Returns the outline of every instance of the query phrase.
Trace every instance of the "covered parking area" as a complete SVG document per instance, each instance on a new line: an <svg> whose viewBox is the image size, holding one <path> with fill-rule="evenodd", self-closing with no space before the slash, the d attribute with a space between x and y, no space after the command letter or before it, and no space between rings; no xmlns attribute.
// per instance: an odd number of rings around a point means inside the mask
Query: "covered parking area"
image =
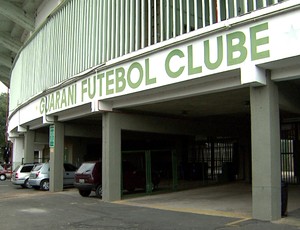
<svg viewBox="0 0 300 230"><path fill-rule="evenodd" d="M274 180L280 181L280 155L279 151L280 143L276 143L278 154L275 158L272 154L274 149L263 138L263 134L258 134L260 148L257 156L253 156L253 144L250 139L258 132L273 132L273 124L277 124L279 133L279 124L297 124L298 114L294 101L298 96L299 80L293 80L271 83L272 87L277 88L278 96L272 106L278 106L278 120L272 122L271 126L264 127L264 123L270 126L269 119L273 120L273 110L268 112L269 117L260 119L259 113L253 112L250 107L270 107L270 102L259 103L270 96L255 98L252 91L254 86L240 85L240 75L239 70L229 72L161 88L106 100L104 105L113 105L113 109L103 110L89 114L90 105L83 106L73 114L72 109L54 114L58 119L54 124L63 124L64 128L55 130L61 134L56 137L66 140L73 149L83 145L78 139L91 136L84 146L94 151L93 155L89 160L102 158L103 164L103 201L114 201L126 198L127 192L122 187L122 163L124 159L133 162L140 162L146 176L146 193L151 194L151 177L152 171L160 171L161 179L156 191L162 192L196 188L214 184L223 184L229 182L243 182L252 186L250 191L253 196L253 176L265 177L263 169L257 166L253 167L253 163L268 165L277 171ZM59 167L62 157L52 153L54 167ZM260 205L264 206L254 209L264 210L266 200L261 200L257 198L256 203L251 199L253 205ZM55 148L54 153L61 151L65 145L61 144ZM266 86L255 86L261 95ZM260 158L260 152L266 150L267 159ZM299 137L295 137L293 144L298 144ZM265 181L261 188L268 187L268 181ZM253 129L252 123L261 122ZM91 133L97 133L96 138L92 138ZM276 168L272 165L276 159ZM76 157L83 155L84 151ZM269 199L273 195L267 195ZM296 167L292 169L297 172Z"/></svg>
<svg viewBox="0 0 300 230"><path fill-rule="evenodd" d="M135 206L147 207L156 209L169 210L180 212L185 212L208 215L240 218L242 222L252 218L252 188L250 183L238 182L233 183L208 186L165 194L154 194L150 196L127 196L121 201L116 201L116 203ZM288 192L287 216L279 220L278 223L283 223L300 226L300 202L299 193L300 189L299 185L289 185Z"/></svg>
<svg viewBox="0 0 300 230"><path fill-rule="evenodd" d="M102 151L109 151L106 156L115 160L103 158L107 170L106 175L115 178L119 175L121 170L116 172L114 167L108 165L110 161L114 164L121 162L120 156L113 157L113 153L122 152L121 145L117 144L115 137L120 135L119 143L123 137L123 130L129 130L139 132L174 134L193 137L186 139L188 148L184 150L182 154L176 155L178 164L183 156L187 156L189 163L200 163L198 172L205 171L193 185L203 182L208 184L208 182L222 183L236 180L252 183L252 209L254 216L263 216L267 208L271 212L280 209L280 166L280 125L297 119L298 109L294 99L298 97L299 81L294 80L276 83L270 81L269 76L267 78L267 87L240 86L239 77L231 73L211 82L203 80L199 85L196 81L187 83L191 87L186 87L183 83L181 87L165 89L163 93L152 92L152 94L136 94L114 101L115 113L103 115L104 138L108 137L113 139L103 141L109 145ZM212 143L219 145L225 140L232 140L232 148L235 152L227 165L227 175L224 176L226 160L223 158L219 167L217 149ZM108 182L104 187L103 200L119 200L122 189L115 189L116 187ZM173 182L168 187L175 189L181 183L172 177ZM177 173L176 178L180 179L180 169L174 170L174 161L172 161L172 171ZM210 159L201 158L201 153L210 154ZM279 187L273 187L274 180L278 182ZM277 204L276 208L268 205L273 202ZM287 85L289 85L289 97L287 97ZM261 107L265 109L261 115L259 111ZM106 123L110 125L109 129L105 130ZM111 119L109 123L105 119ZM227 152L222 148L223 153ZM226 153L220 156L225 157ZM205 91L209 87L209 92ZM271 178L267 175L271 173Z"/></svg>
<svg viewBox="0 0 300 230"><path fill-rule="evenodd" d="M278 106L278 120L270 122L273 118L273 112L268 113L270 117L261 119L253 109L264 97L253 99L253 86L240 85L238 70L230 73L210 77L211 81L204 78L154 90L143 92L105 101L105 103L115 105L113 110L90 112L90 104L59 112L53 115L56 119L51 124L55 126L57 142L53 152L48 153L53 166L51 177L55 178L60 176L57 170L67 154L71 160L81 162L87 160L103 159L103 201L127 200L131 196L172 192L160 196L167 201L154 201L158 196L146 196L136 202L165 203L170 204L169 200L193 205L190 209L215 204L206 208L223 212L225 207L235 201L232 207L247 216L250 212L255 219L255 212L264 211L270 201L255 195L253 177L259 176L265 180L261 188L269 187L265 177L272 178L265 174L272 173L256 165L271 166L277 173L272 180L294 179L288 183L298 184L299 147L299 108L296 103L299 89L299 80L293 79L271 83L278 93L277 101L271 103ZM146 178L146 190L126 191L122 186L122 161L141 162ZM253 144L253 135L262 131L273 132L273 127L265 127L263 123L278 125L278 136L281 129L285 135L276 143L278 155L272 155L274 150L264 138L263 134L258 135L259 139ZM41 133L49 124L44 124L41 128L37 124L27 123L33 130L25 132L25 148L32 146L40 137L45 136L44 145L47 141L47 132ZM151 176L154 171L159 171L161 179L157 187L152 193ZM62 185L56 180L52 180L51 191L59 191ZM298 200L289 199L290 207L292 212L297 210ZM286 163L281 177L280 150ZM257 143L261 146L256 157L254 148ZM257 86L260 95L267 86ZM258 121L262 123L253 130L253 123ZM29 158L30 149L25 149L25 157ZM261 107L270 107L270 102L264 102ZM266 197L272 200L272 193ZM267 158L261 158L262 154L266 154ZM212 197L202 196L211 193ZM217 197L224 197L225 201ZM86 152L90 152L86 158Z"/></svg>
<svg viewBox="0 0 300 230"><path fill-rule="evenodd" d="M52 178L60 177L57 171L64 160L64 154L67 146L71 159L80 162L87 160L103 159L103 200L110 201L125 199L129 192L122 188L122 163L124 159L133 162L141 162L146 178L146 193L152 194L151 181L152 172L156 171L160 173L161 179L156 192L180 191L182 195L183 190L227 183L243 182L251 191L251 209L252 213L264 211L270 202L274 195L274 191L268 191L268 194L255 195L254 189L263 190L267 188L275 181L281 181L280 168L280 147L285 142L293 145L293 152L285 150L284 153L292 153L297 160L299 137L299 107L297 103L299 84L297 78L281 80L276 82L270 81L269 75L267 86L256 86L240 83L241 74L239 70L227 72L154 89L131 94L117 98L108 99L100 103L101 109L90 112L92 103L58 112L46 118L48 122L51 117L56 118L51 122L43 124L43 128L39 128L37 124L27 124L32 130L36 128L36 135L29 135L34 131L28 131L25 135L25 146L32 146L35 137L39 137L37 133L50 124L55 126L57 142L53 152L49 153L53 169L51 173ZM297 185L298 167L299 161L295 160L287 167L284 176L293 174ZM292 124L294 136L286 136L284 142L280 142L280 125L286 130ZM57 180L53 180L49 190L59 191L62 185ZM237 193L236 201L243 203L243 199L238 196L240 187L232 186L233 196ZM269 136L273 139L274 134L278 135L278 143L268 143ZM280 188L276 186L276 200L280 204ZM267 108L262 117L254 108ZM263 178L263 183L256 179L257 186L253 185L253 177ZM271 177L265 176L273 170L277 172ZM86 152L90 152L88 158L83 158ZM34 152L27 148L25 153ZM269 199L260 200L263 195ZM215 190L215 195L220 191ZM247 204L246 209L250 210ZM195 199L191 196L191 201Z"/></svg>

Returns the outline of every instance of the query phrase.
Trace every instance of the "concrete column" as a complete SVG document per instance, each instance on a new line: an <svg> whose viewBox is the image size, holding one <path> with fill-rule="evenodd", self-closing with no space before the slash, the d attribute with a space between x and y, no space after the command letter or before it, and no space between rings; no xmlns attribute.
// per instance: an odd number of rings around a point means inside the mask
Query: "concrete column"
<svg viewBox="0 0 300 230"><path fill-rule="evenodd" d="M55 192L62 191L63 189L63 171L64 173L63 167L64 147L64 124L59 122L54 122L54 147L50 147L50 190L51 192Z"/></svg>
<svg viewBox="0 0 300 230"><path fill-rule="evenodd" d="M24 163L32 163L34 160L34 142L35 132L33 131L28 130L28 131L24 133Z"/></svg>
<svg viewBox="0 0 300 230"><path fill-rule="evenodd" d="M121 199L121 131L117 114L111 113L104 113L102 119L103 144L102 151L102 182L103 190L102 199L105 201L113 201Z"/></svg>
<svg viewBox="0 0 300 230"><path fill-rule="evenodd" d="M24 136L19 136L21 137L15 137L12 142L13 142L13 153L12 164L12 168L14 169L19 165L22 163L22 159L24 155Z"/></svg>
<svg viewBox="0 0 300 230"><path fill-rule="evenodd" d="M252 210L253 218L267 221L276 220L281 218L281 190L280 157L280 124L279 117L278 94L277 86L267 77L267 85L250 89L251 113L251 124L252 146Z"/></svg>

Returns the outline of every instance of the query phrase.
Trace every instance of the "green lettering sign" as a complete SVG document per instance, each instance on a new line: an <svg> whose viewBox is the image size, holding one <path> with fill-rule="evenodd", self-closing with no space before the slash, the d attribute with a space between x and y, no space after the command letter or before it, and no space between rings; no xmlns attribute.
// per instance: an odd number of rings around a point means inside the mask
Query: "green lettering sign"
<svg viewBox="0 0 300 230"><path fill-rule="evenodd" d="M84 94L87 93L87 79L84 79L81 83L81 87L82 85L81 90L81 100L83 103L84 99Z"/></svg>
<svg viewBox="0 0 300 230"><path fill-rule="evenodd" d="M211 57L215 57L215 55L212 55L210 51L210 44L209 40L204 41L204 62L206 67L211 70L217 69L221 64L223 60L223 41L222 36L218 36L220 37L217 37L217 58L215 62L211 62Z"/></svg>
<svg viewBox="0 0 300 230"><path fill-rule="evenodd" d="M115 73L115 78L116 78L115 82L116 86L115 85L116 89L116 92L119 93L123 91L125 89L126 85L125 75L125 71L123 67L119 67L121 68L116 68Z"/></svg>
<svg viewBox="0 0 300 230"><path fill-rule="evenodd" d="M155 84L156 82L156 78L152 76L151 78L150 76L150 72L149 74L150 70L150 66L149 59L150 58L145 59L145 67L146 81L146 85Z"/></svg>
<svg viewBox="0 0 300 230"><path fill-rule="evenodd" d="M165 69L168 76L172 78L176 78L180 76L184 70L184 66L179 67L177 71L172 71L170 67L170 63L171 59L175 56L179 56L177 57L182 58L184 57L184 53L180 50L179 49L175 49L169 53L165 61Z"/></svg>
<svg viewBox="0 0 300 230"><path fill-rule="evenodd" d="M109 95L114 93L114 89L110 87L112 87L114 83L114 78L112 78L113 74L114 74L114 70L110 70L106 72L106 95Z"/></svg>
<svg viewBox="0 0 300 230"><path fill-rule="evenodd" d="M193 45L189 45L188 48L188 73L189 75L198 74L202 72L202 66L194 67L194 63L193 50Z"/></svg>
<svg viewBox="0 0 300 230"><path fill-rule="evenodd" d="M131 64L128 70L127 76L127 80L129 87L131 87L133 89L138 88L140 85L143 79L143 68L140 63L136 62L132 63L134 64ZM132 81L132 72L134 69L138 70L138 80L135 82Z"/></svg>
<svg viewBox="0 0 300 230"><path fill-rule="evenodd" d="M55 147L55 127L56 126L52 125L50 126L49 127L49 146L50 148L53 147L51 148Z"/></svg>
<svg viewBox="0 0 300 230"><path fill-rule="evenodd" d="M260 38L256 37L258 33L263 31L268 30L268 23L264 23L250 28L250 32L251 50L251 60L256 60L265 58L270 57L270 51L268 50L264 50L260 52L258 50L259 46L261 46L265 45L269 43L269 38L268 36Z"/></svg>
<svg viewBox="0 0 300 230"><path fill-rule="evenodd" d="M96 77L94 74L94 76L89 78L88 81L88 95L90 99L93 99L95 97L96 91Z"/></svg>
<svg viewBox="0 0 300 230"><path fill-rule="evenodd" d="M227 65L229 66L239 64L246 60L247 54L247 50L245 46L246 37L244 33L239 31L235 32L234 32L227 35ZM238 54L238 56L234 58L234 54Z"/></svg>

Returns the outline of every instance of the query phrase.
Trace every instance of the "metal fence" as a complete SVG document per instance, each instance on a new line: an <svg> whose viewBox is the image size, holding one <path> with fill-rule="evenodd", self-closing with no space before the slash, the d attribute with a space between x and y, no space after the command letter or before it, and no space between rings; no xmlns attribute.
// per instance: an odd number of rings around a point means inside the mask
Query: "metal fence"
<svg viewBox="0 0 300 230"><path fill-rule="evenodd" d="M283 124L281 128L281 139L280 143L281 151L281 173L282 181L283 181L289 184L299 184L300 182L300 165L299 132L299 127L300 127L298 123L292 123L290 124Z"/></svg>
<svg viewBox="0 0 300 230"><path fill-rule="evenodd" d="M236 170L236 166L234 164L235 149L236 141L231 139L225 139L219 140L212 140L205 142L201 142L196 145L196 150L189 154L189 162L193 162L194 165L198 163L201 167L203 180L214 180L218 181L223 180L229 181L234 179L234 175Z"/></svg>

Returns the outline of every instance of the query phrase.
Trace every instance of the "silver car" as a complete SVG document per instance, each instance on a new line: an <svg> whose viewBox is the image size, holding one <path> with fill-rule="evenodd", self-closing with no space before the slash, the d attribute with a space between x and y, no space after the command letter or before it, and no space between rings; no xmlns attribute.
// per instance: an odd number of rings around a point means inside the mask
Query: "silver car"
<svg viewBox="0 0 300 230"><path fill-rule="evenodd" d="M31 172L29 178L29 183L33 188L43 190L49 190L49 183L50 167L49 163L44 163L37 165ZM77 169L77 167L73 165L68 163L64 163L64 168L63 185L66 186L73 186L74 182L74 178L75 172Z"/></svg>
<svg viewBox="0 0 300 230"><path fill-rule="evenodd" d="M11 180L12 184L17 185L19 185L24 188L31 188L31 186L28 181L31 170L37 165L33 163L25 163L27 164L22 164L18 166L13 170Z"/></svg>

